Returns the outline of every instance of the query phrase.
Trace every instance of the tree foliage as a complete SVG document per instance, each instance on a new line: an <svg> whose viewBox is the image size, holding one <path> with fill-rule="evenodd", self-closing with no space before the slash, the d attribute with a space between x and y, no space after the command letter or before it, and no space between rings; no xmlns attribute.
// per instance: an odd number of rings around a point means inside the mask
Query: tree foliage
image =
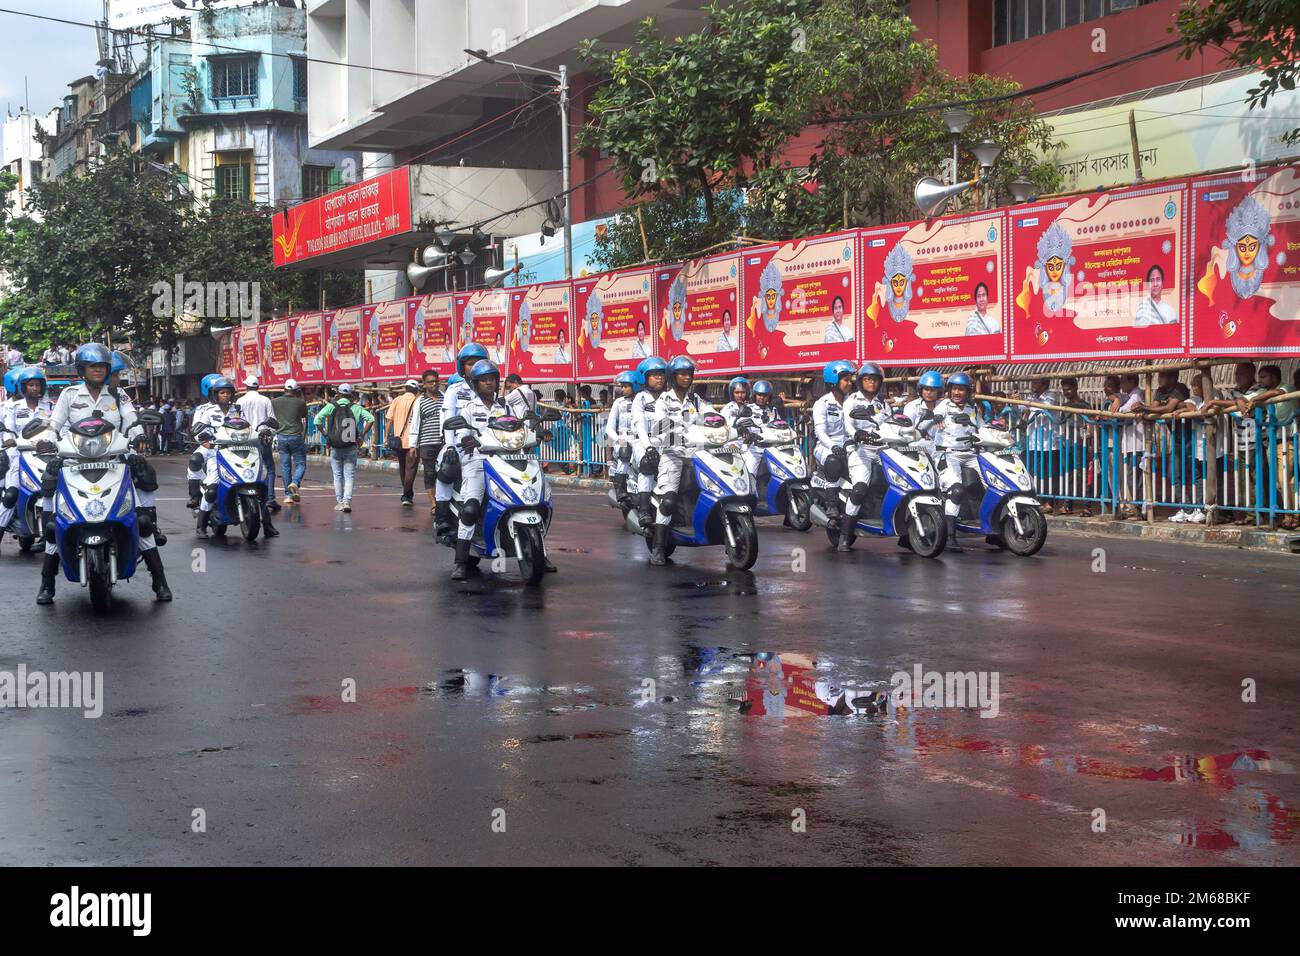
<svg viewBox="0 0 1300 956"><path fill-rule="evenodd" d="M588 44L583 53L593 68L607 77L591 102L592 122L582 134L581 146L607 150L627 192L646 200L642 210L652 260L702 249L739 232L768 239L783 239L851 226L915 219L911 190L919 176L939 174L952 146L937 105L963 101L974 118L959 140L959 176L972 179L980 170L970 148L986 135L1005 147L992 172L996 199L1007 199L1006 182L1024 175L1043 193L1059 186L1059 174L1047 158L1059 144L1012 80L979 75L954 77L939 69L935 46L915 38L915 27L895 0L743 0L707 9L708 25L697 33L668 40L650 19L640 25L635 48L605 51ZM644 259L638 224L623 215L597 249L597 259L608 268ZM745 203L716 201L718 196L742 196Z"/></svg>

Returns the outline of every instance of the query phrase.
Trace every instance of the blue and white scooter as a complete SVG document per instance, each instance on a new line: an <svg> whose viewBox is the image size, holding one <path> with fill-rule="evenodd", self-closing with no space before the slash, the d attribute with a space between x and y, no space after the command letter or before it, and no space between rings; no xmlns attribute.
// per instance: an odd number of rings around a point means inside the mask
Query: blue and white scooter
<svg viewBox="0 0 1300 956"><path fill-rule="evenodd" d="M224 535L229 525L239 525L244 540L251 542L256 540L261 529L261 508L266 489L267 472L258 447L258 439L248 421L237 416L228 416L216 429L214 439L217 479L211 519L216 535Z"/></svg>
<svg viewBox="0 0 1300 956"><path fill-rule="evenodd" d="M880 472L887 486L878 511L873 505L869 512L860 512L854 525L854 533L885 537L898 537L899 543L923 557L934 558L943 551L948 540L942 500L937 493L937 472L925 449L926 444L907 415L895 414L872 426L869 440L879 448ZM850 491L846 483L841 482L835 491L839 498L839 515L831 518L820 500L813 504L811 514L813 522L824 528L832 544L837 544L841 520L845 520L845 509ZM859 408L850 413L852 419L861 422L872 417L866 409Z"/></svg>
<svg viewBox="0 0 1300 956"><path fill-rule="evenodd" d="M756 517L764 517L780 515L785 517L791 527L799 531L808 531L812 524L810 514L813 498L807 465L795 432L786 421L778 419L767 423L755 422L751 430L757 434L757 444L764 454L755 476Z"/></svg>
<svg viewBox="0 0 1300 956"><path fill-rule="evenodd" d="M457 415L444 422L444 434L472 428L480 444L474 452L482 456L484 463L485 507L476 528L467 564L473 567L483 558L516 558L524 583L538 585L546 571L545 537L553 516L551 493L537 453L540 437L530 421L512 416L502 416L491 420L481 429L475 428L463 416ZM458 521L462 506L461 490L456 486L451 504L453 522ZM558 413L547 411L537 420L546 424L560 419ZM448 546L454 547L456 538L451 536Z"/></svg>
<svg viewBox="0 0 1300 956"><path fill-rule="evenodd" d="M37 446L57 443L57 434L51 429L46 419L36 418L29 421L17 438L14 451L18 456L19 477L13 515L7 531L15 537L22 552L28 553L42 534L43 515L41 487L47 464L57 456L52 452L41 453Z"/></svg>
<svg viewBox="0 0 1300 956"><path fill-rule="evenodd" d="M113 585L134 576L139 558L139 528L136 515L137 498L126 457L129 451L128 439L109 421L94 416L72 425L56 447L61 463L55 495L55 541L65 578L89 588L92 605L97 612L106 612L111 606ZM158 413L143 412L138 419L144 424L160 424Z"/></svg>
<svg viewBox="0 0 1300 956"><path fill-rule="evenodd" d="M1047 536L1047 524L1033 489L1032 478L1018 454L1013 450L1016 439L1003 420L996 420L981 427L969 445L977 449L978 481L969 481L956 526L959 531L984 535L989 543L1023 557L1033 556L1043 547ZM967 469L963 477L975 478L975 469Z"/></svg>
<svg viewBox="0 0 1300 956"><path fill-rule="evenodd" d="M724 546L728 564L743 571L752 568L758 557L758 538L754 517L756 498L745 464L732 430L723 415L711 412L685 429L684 445L689 461L682 471L682 484L671 520L669 537L664 549L665 557L678 547ZM646 537L647 547L653 549L653 530L640 527L638 514L634 508L626 517L630 530ZM740 430L755 424L750 419L741 419L735 423ZM662 504L659 496L653 495L652 501L656 512Z"/></svg>

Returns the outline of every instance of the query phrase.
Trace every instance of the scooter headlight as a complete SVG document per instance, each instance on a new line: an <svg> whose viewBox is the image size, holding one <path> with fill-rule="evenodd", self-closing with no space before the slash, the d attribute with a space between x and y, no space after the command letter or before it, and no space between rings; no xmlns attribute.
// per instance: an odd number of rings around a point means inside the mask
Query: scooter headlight
<svg viewBox="0 0 1300 956"><path fill-rule="evenodd" d="M30 493L34 493L40 491L40 486L28 473L24 472L21 475L21 484L24 489Z"/></svg>
<svg viewBox="0 0 1300 956"><path fill-rule="evenodd" d="M250 440L250 431L247 429L229 431L227 436L229 441L237 443L246 442Z"/></svg>
<svg viewBox="0 0 1300 956"><path fill-rule="evenodd" d="M69 521L75 520L75 513L70 503L65 495L59 495L56 500L56 509L59 516L63 519Z"/></svg>
<svg viewBox="0 0 1300 956"><path fill-rule="evenodd" d="M522 449L527 437L526 429L520 428L512 430L491 429L493 436L504 450L515 451Z"/></svg>
<svg viewBox="0 0 1300 956"><path fill-rule="evenodd" d="M699 483L702 489L708 493L716 497L722 497L725 493L721 486L705 473L700 472L698 476Z"/></svg>
<svg viewBox="0 0 1300 956"><path fill-rule="evenodd" d="M124 518L135 509L135 503L134 496L128 491L123 497L121 502L116 510L113 518L120 519Z"/></svg>
<svg viewBox="0 0 1300 956"><path fill-rule="evenodd" d="M985 472L985 478L990 487L998 492L1009 493L1013 491L1013 487L994 471L990 469Z"/></svg>
<svg viewBox="0 0 1300 956"><path fill-rule="evenodd" d="M911 486L907 478L898 471L891 469L887 469L886 473L889 484L898 490L905 491L909 490Z"/></svg>
<svg viewBox="0 0 1300 956"><path fill-rule="evenodd" d="M89 436L72 433L72 442L80 457L88 459L96 459L102 457L106 453L109 442L109 435L103 435Z"/></svg>

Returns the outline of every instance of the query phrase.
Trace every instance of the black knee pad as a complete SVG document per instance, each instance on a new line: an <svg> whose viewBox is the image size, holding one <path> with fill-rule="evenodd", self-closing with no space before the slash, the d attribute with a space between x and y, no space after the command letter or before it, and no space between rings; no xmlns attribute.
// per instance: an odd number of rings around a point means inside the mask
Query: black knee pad
<svg viewBox="0 0 1300 956"><path fill-rule="evenodd" d="M0 499L3 503L3 507L11 508L16 505L19 495L19 489L16 487L5 488L3 495Z"/></svg>
<svg viewBox="0 0 1300 956"><path fill-rule="evenodd" d="M156 470L146 459L138 458L133 460L132 477L137 490L148 492L155 492L158 488Z"/></svg>
<svg viewBox="0 0 1300 956"><path fill-rule="evenodd" d="M189 470L193 472L201 472L205 470L206 464L204 456L200 452L196 452L190 456L188 464Z"/></svg>
<svg viewBox="0 0 1300 956"><path fill-rule="evenodd" d="M461 468L459 455L453 451L449 451L442 456L442 460L438 466L437 473L438 480L448 484L453 484L459 480L461 475Z"/></svg>
<svg viewBox="0 0 1300 956"><path fill-rule="evenodd" d="M151 509L147 508L138 508L136 512L138 525L138 529L140 537L147 537L154 534L156 527L156 522Z"/></svg>
<svg viewBox="0 0 1300 956"><path fill-rule="evenodd" d="M659 509L661 513L666 516L672 515L675 512L678 500L678 494L674 492L666 495L661 499Z"/></svg>
<svg viewBox="0 0 1300 956"><path fill-rule="evenodd" d="M849 499L852 503L860 506L866 502L869 489L867 484L863 482L858 482L853 485L849 495Z"/></svg>
<svg viewBox="0 0 1300 956"><path fill-rule="evenodd" d="M206 488L204 492L204 497L209 504L215 503L217 495L217 490L215 486Z"/></svg>
<svg viewBox="0 0 1300 956"><path fill-rule="evenodd" d="M964 487L960 484L956 484L949 488L944 494L947 499L957 503L961 503L964 497Z"/></svg>
<svg viewBox="0 0 1300 956"><path fill-rule="evenodd" d="M640 474L649 477L657 475L660 456L658 450L653 448L646 451L642 457L639 466Z"/></svg>
<svg viewBox="0 0 1300 956"><path fill-rule="evenodd" d="M477 499L472 499L462 504L459 514L459 520L461 524L470 527L476 525L482 513L482 503Z"/></svg>
<svg viewBox="0 0 1300 956"><path fill-rule="evenodd" d="M845 464L843 459L839 456L835 454L830 454L822 464L821 468L823 476L828 482L838 482L844 477L845 469Z"/></svg>
<svg viewBox="0 0 1300 956"><path fill-rule="evenodd" d="M44 519L43 536L46 543L54 543L56 538L55 529L55 522L52 514L47 514Z"/></svg>

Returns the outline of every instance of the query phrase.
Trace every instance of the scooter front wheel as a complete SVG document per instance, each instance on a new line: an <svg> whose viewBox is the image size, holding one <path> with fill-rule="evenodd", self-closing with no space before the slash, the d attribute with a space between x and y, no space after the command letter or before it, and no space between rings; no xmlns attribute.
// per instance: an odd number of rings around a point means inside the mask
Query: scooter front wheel
<svg viewBox="0 0 1300 956"><path fill-rule="evenodd" d="M519 552L518 560L521 577L526 585L537 585L545 575L544 545L541 530L538 526L522 526L518 543Z"/></svg>
<svg viewBox="0 0 1300 956"><path fill-rule="evenodd" d="M758 535L752 515L741 513L723 514L723 519L730 523L735 542L735 546L727 545L726 552L728 563L739 570L748 570L754 566L758 556Z"/></svg>
<svg viewBox="0 0 1300 956"><path fill-rule="evenodd" d="M93 608L96 613L107 613L112 607L112 586L107 549L102 545L89 548L85 552L87 583Z"/></svg>
<svg viewBox="0 0 1300 956"><path fill-rule="evenodd" d="M245 541L252 542L256 540L261 528L261 519L258 513L245 508L245 512L240 522L240 527L242 535Z"/></svg>
<svg viewBox="0 0 1300 956"><path fill-rule="evenodd" d="M1046 521L1039 508L1035 506L1020 507L1019 512L1023 533L1017 529L1015 520L1009 512L1003 515L1001 526L1001 536L1007 549L1018 556L1027 557L1036 554L1044 545L1047 535L1047 526Z"/></svg>
<svg viewBox="0 0 1300 956"><path fill-rule="evenodd" d="M908 541L912 551L922 557L933 558L939 555L946 547L947 529L942 510L931 507L918 508L916 519L909 524L907 533Z"/></svg>
<svg viewBox="0 0 1300 956"><path fill-rule="evenodd" d="M812 524L810 513L810 502L800 492L791 492L788 497L786 517L792 529L802 532L806 532L811 528Z"/></svg>

